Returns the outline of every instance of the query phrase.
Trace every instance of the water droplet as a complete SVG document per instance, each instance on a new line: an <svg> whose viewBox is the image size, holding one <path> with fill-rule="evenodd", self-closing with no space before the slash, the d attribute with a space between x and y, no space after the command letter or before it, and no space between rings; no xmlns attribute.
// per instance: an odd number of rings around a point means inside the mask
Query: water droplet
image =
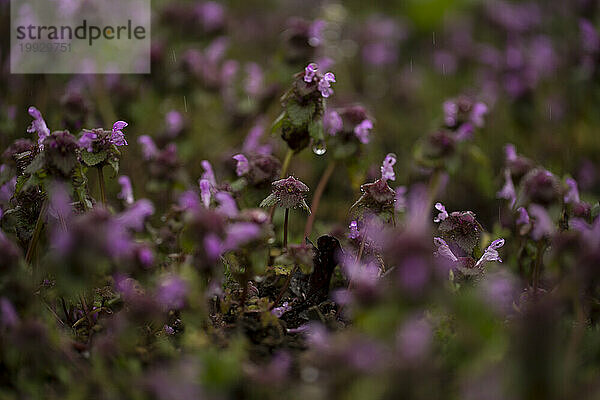
<svg viewBox="0 0 600 400"><path fill-rule="evenodd" d="M321 155L325 154L327 150L326 145L324 141L319 141L315 143L312 148L313 152L317 155Z"/></svg>

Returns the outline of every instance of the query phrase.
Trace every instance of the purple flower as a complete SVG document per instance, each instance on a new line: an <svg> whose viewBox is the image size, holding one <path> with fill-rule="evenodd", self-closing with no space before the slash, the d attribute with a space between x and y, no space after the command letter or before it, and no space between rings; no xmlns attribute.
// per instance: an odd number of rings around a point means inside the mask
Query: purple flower
<svg viewBox="0 0 600 400"><path fill-rule="evenodd" d="M174 137L178 135L181 131L183 129L184 121L182 114L179 111L171 110L166 114L165 119L167 131L170 137Z"/></svg>
<svg viewBox="0 0 600 400"><path fill-rule="evenodd" d="M185 304L185 300L188 290L188 286L186 282L178 276L172 275L162 278L157 288L156 299L165 310L177 310L183 308Z"/></svg>
<svg viewBox="0 0 600 400"><path fill-rule="evenodd" d="M342 270L347 278L352 281L357 290L365 289L367 290L375 288L379 278L379 268L374 262L363 263L357 260L353 257L346 257L343 261L342 266Z"/></svg>
<svg viewBox="0 0 600 400"><path fill-rule="evenodd" d="M398 332L397 337L397 347L402 357L408 360L415 361L420 359L425 356L429 352L432 340L432 329L430 324L426 319L414 317L405 322Z"/></svg>
<svg viewBox="0 0 600 400"><path fill-rule="evenodd" d="M202 21L203 26L206 31L213 31L220 28L223 25L225 16L225 11L223 6L217 2L209 1L199 6L198 10Z"/></svg>
<svg viewBox="0 0 600 400"><path fill-rule="evenodd" d="M434 243L436 246L436 251L434 252L434 256L438 257L440 256L445 258L451 261L456 262L459 260L449 247L447 243L442 238L436 237L434 239Z"/></svg>
<svg viewBox="0 0 600 400"><path fill-rule="evenodd" d="M264 74L261 67L255 63L250 63L246 65L246 72L247 76L244 84L244 88L247 94L252 97L255 97L261 94L262 89L264 85Z"/></svg>
<svg viewBox="0 0 600 400"><path fill-rule="evenodd" d="M476 102L473 106L470 117L471 122L477 127L482 127L484 124L484 117L487 113L488 112L488 108L486 104L481 102Z"/></svg>
<svg viewBox="0 0 600 400"><path fill-rule="evenodd" d="M373 122L368 119L366 119L362 121L362 122L355 126L354 131L355 136L358 138L361 143L365 144L369 143L369 138L371 129L373 129Z"/></svg>
<svg viewBox="0 0 600 400"><path fill-rule="evenodd" d="M222 251L234 250L252 241L258 237L260 233L260 228L257 224L249 222L240 222L229 225L226 229L226 238L222 245Z"/></svg>
<svg viewBox="0 0 600 400"><path fill-rule="evenodd" d="M200 203L198 196L193 190L189 190L184 192L179 196L178 203L179 207L185 210L194 210L198 208Z"/></svg>
<svg viewBox="0 0 600 400"><path fill-rule="evenodd" d="M330 97L333 93L333 91L331 88L331 83L337 82L336 81L334 74L330 72L328 72L323 75L323 77L319 80L318 85L318 89L323 97L326 98Z"/></svg>
<svg viewBox="0 0 600 400"><path fill-rule="evenodd" d="M143 135L138 138L138 142L142 147L142 151L144 159L148 161L155 158L158 154L158 150L153 140L149 135Z"/></svg>
<svg viewBox="0 0 600 400"><path fill-rule="evenodd" d="M236 172L237 176L242 176L246 174L250 171L250 167L248 159L242 154L238 154L231 157L237 161L236 170Z"/></svg>
<svg viewBox="0 0 600 400"><path fill-rule="evenodd" d="M517 154L515 146L512 144L506 144L504 150L505 148L505 157L506 161L516 161L517 159Z"/></svg>
<svg viewBox="0 0 600 400"><path fill-rule="evenodd" d="M434 207L439 211L438 215L434 219L434 223L438 223L445 220L448 216L449 215L445 208L444 204L437 202Z"/></svg>
<svg viewBox="0 0 600 400"><path fill-rule="evenodd" d="M211 199L210 183L209 180L205 179L200 179L199 184L201 194L201 198L203 205L204 203L205 208L209 208Z"/></svg>
<svg viewBox="0 0 600 400"><path fill-rule="evenodd" d="M395 193L396 193L395 198L395 210L398 212L403 212L406 210L407 204L407 197L406 199L407 188L404 186L400 186L396 188Z"/></svg>
<svg viewBox="0 0 600 400"><path fill-rule="evenodd" d="M458 142L464 141L469 139L473 136L474 130L473 124L469 122L464 122L466 123L461 124L456 131L454 138L454 139Z"/></svg>
<svg viewBox="0 0 600 400"><path fill-rule="evenodd" d="M517 287L516 282L512 275L505 270L503 270L487 276L483 281L481 286L481 290L483 298L490 307L500 313L507 313L511 311Z"/></svg>
<svg viewBox="0 0 600 400"><path fill-rule="evenodd" d="M137 252L137 257L139 261L144 268L149 268L153 265L154 261L154 254L151 248L147 247L149 246L141 245L143 246L140 246Z"/></svg>
<svg viewBox="0 0 600 400"><path fill-rule="evenodd" d="M121 146L128 145L127 140L126 142L125 136L121 129L123 129L129 125L124 121L116 121L113 125L112 132L110 140L110 142L116 146Z"/></svg>
<svg viewBox="0 0 600 400"><path fill-rule="evenodd" d="M207 180L209 182L212 187L216 186L216 181L214 173L212 166L209 161L205 160L201 160L201 165L204 169L204 173L202 174L201 179Z"/></svg>
<svg viewBox="0 0 600 400"><path fill-rule="evenodd" d="M512 179L511 174L509 169L505 169L504 173L505 177L505 183L502 189L497 193L497 197L508 200L511 208L515 206L516 200L516 191Z"/></svg>
<svg viewBox="0 0 600 400"><path fill-rule="evenodd" d="M381 178L384 182L388 180L395 181L395 173L393 167L396 162L396 155L390 152L385 158L382 164L381 169Z"/></svg>
<svg viewBox="0 0 600 400"><path fill-rule="evenodd" d="M242 148L244 153L251 154L255 154L270 155L272 150L271 145L268 144L264 145L260 145L259 141L261 137L264 133L265 128L264 124L264 120L261 118L250 130L247 135L243 144Z"/></svg>
<svg viewBox="0 0 600 400"><path fill-rule="evenodd" d="M578 218L574 218L569 221L570 227L572 229L580 232L590 248L595 249L600 248L600 217L596 217L592 225L589 225L585 220Z"/></svg>
<svg viewBox="0 0 600 400"><path fill-rule="evenodd" d="M16 325L19 321L18 315L12 303L5 297L0 297L0 313L1 315L0 320L0 324L5 327L12 327Z"/></svg>
<svg viewBox="0 0 600 400"><path fill-rule="evenodd" d="M64 185L59 182L53 182L50 188L50 202L48 211L49 215L55 220L52 222L58 222L58 224L63 231L67 229L67 225L73 216L71 204L71 199Z"/></svg>
<svg viewBox="0 0 600 400"><path fill-rule="evenodd" d="M118 178L118 182L121 187L121 192L116 196L123 200L127 205L133 204L134 200L133 192L130 177L123 175Z"/></svg>
<svg viewBox="0 0 600 400"><path fill-rule="evenodd" d="M214 261L214 260L218 259L224 250L223 244L221 240L217 235L213 233L208 233L204 238L203 242L206 253L209 259Z"/></svg>
<svg viewBox="0 0 600 400"><path fill-rule="evenodd" d="M565 195L564 198L564 202L568 204L576 204L580 203L579 190L578 192L577 182L572 178L567 178L566 183L568 187L568 191Z"/></svg>
<svg viewBox="0 0 600 400"><path fill-rule="evenodd" d="M38 133L38 144L41 149L43 147L42 142L50 135L50 131L45 122L40 111L33 106L29 106L28 112L34 119L31 124L27 129L28 133Z"/></svg>
<svg viewBox="0 0 600 400"><path fill-rule="evenodd" d="M316 47L320 45L322 41L322 33L327 23L323 20L315 20L310 26L308 32L309 39L308 41L311 46Z"/></svg>
<svg viewBox="0 0 600 400"><path fill-rule="evenodd" d="M268 207L275 206L283 208L294 208L299 207L310 213L310 209L305 200L305 196L309 189L304 183L291 176L287 178L279 180L272 183L272 191L270 195L261 202L260 207Z"/></svg>
<svg viewBox="0 0 600 400"><path fill-rule="evenodd" d="M358 223L356 220L352 220L349 226L349 231L350 229L349 235L348 235L350 239L356 239L360 237L360 234L358 228Z"/></svg>
<svg viewBox="0 0 600 400"><path fill-rule="evenodd" d="M519 207L517 210L519 214L519 215L516 221L516 225L525 225L529 224L530 220L529 214L528 214L526 209L523 207Z"/></svg>
<svg viewBox="0 0 600 400"><path fill-rule="evenodd" d="M116 291L121 294L122 297L127 300L132 298L136 296L139 290L139 286L138 282L124 274L118 273L114 275L114 286Z"/></svg>
<svg viewBox="0 0 600 400"><path fill-rule="evenodd" d="M151 201L147 199L140 199L123 212L117 217L117 220L123 227L137 231L143 230L145 220L154 213L154 207Z"/></svg>
<svg viewBox="0 0 600 400"><path fill-rule="evenodd" d="M85 129L81 137L78 142L80 147L87 150L88 152L92 152L93 151L93 147L94 141L98 138L97 134L92 131L86 130Z"/></svg>
<svg viewBox="0 0 600 400"><path fill-rule="evenodd" d="M552 235L554 231L554 225L552 221L545 208L539 205L535 204L531 204L529 207L529 214L534 220L533 228L531 232L531 237L536 241L541 239L544 237Z"/></svg>
<svg viewBox="0 0 600 400"><path fill-rule="evenodd" d="M163 328L166 334L169 335L174 335L175 333L175 329L168 325L166 323Z"/></svg>
<svg viewBox="0 0 600 400"><path fill-rule="evenodd" d="M215 194L215 198L219 205L217 208L217 211L230 218L237 216L239 212L236 203L231 194L227 192L222 191Z"/></svg>
<svg viewBox="0 0 600 400"><path fill-rule="evenodd" d="M278 318L281 318L281 316L292 309L292 308L286 300L280 307L276 307L271 310L271 314Z"/></svg>
<svg viewBox="0 0 600 400"><path fill-rule="evenodd" d="M505 240L501 238L493 241L487 248L484 253L480 258L475 265L475 267L480 267L483 263L496 261L501 263L502 261L497 250L505 244Z"/></svg>
<svg viewBox="0 0 600 400"><path fill-rule="evenodd" d="M584 19L580 19L579 24L581 35L581 40L583 48L585 51L592 54L598 52L600 49L600 36L593 25L590 21Z"/></svg>
<svg viewBox="0 0 600 400"><path fill-rule="evenodd" d="M452 100L448 100L443 103L444 119L446 125L450 127L455 126L457 123L458 110L458 106L456 102Z"/></svg>
<svg viewBox="0 0 600 400"><path fill-rule="evenodd" d="M325 132L330 135L334 136L343 129L343 123L342 119L338 113L333 110L328 110L323 117L323 124Z"/></svg>
<svg viewBox="0 0 600 400"><path fill-rule="evenodd" d="M318 65L314 63L309 63L305 68L304 81L308 83L311 83L314 79L316 75L318 69Z"/></svg>

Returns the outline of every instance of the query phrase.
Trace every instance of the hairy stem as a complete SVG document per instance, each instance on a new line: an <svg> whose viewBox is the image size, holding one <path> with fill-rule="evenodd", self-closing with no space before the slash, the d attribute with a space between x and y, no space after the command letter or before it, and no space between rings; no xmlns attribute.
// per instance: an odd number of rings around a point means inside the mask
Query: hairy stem
<svg viewBox="0 0 600 400"><path fill-rule="evenodd" d="M104 178L103 170L102 166L98 166L97 169L98 173L98 177L100 189L101 199L102 204L105 205L107 204L106 195L105 183Z"/></svg>
<svg viewBox="0 0 600 400"><path fill-rule="evenodd" d="M286 208L285 210L284 223L283 242L283 247L287 249L288 237L289 214L289 208Z"/></svg>
<svg viewBox="0 0 600 400"><path fill-rule="evenodd" d="M333 160L329 162L329 163L326 169L320 179L315 192L311 205L311 210L312 212L309 216L307 220L304 233L304 237L307 238L311 234L314 222L319 206L321 197L334 170L337 163Z"/></svg>
<svg viewBox="0 0 600 400"><path fill-rule="evenodd" d="M46 214L48 207L48 199L44 199L42 204L38 218L36 222L32 236L28 245L26 256L25 261L26 259L27 264L31 264L42 231Z"/></svg>

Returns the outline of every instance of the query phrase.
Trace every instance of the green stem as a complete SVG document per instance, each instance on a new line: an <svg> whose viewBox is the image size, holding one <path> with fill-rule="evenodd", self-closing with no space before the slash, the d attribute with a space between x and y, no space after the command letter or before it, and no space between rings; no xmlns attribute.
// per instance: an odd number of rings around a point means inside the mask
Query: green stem
<svg viewBox="0 0 600 400"><path fill-rule="evenodd" d="M97 169L98 173L98 177L100 189L101 199L102 204L105 205L107 204L106 195L105 183L104 178L103 170L102 166L98 166Z"/></svg>
<svg viewBox="0 0 600 400"><path fill-rule="evenodd" d="M287 249L288 237L288 228L289 212L289 208L285 208L284 224L283 243L283 247Z"/></svg>
<svg viewBox="0 0 600 400"><path fill-rule="evenodd" d="M442 170L436 169L433 173L430 180L429 184L428 193L428 199L427 210L431 209L438 194L439 188L441 182Z"/></svg>
<svg viewBox="0 0 600 400"><path fill-rule="evenodd" d="M292 157L294 153L294 151L290 149L289 148L285 156L281 171L280 178L283 179L286 177Z"/></svg>
<svg viewBox="0 0 600 400"><path fill-rule="evenodd" d="M36 222L32 236L29 242L25 260L27 264L31 264L38 243L40 238L44 223L44 219L47 211L48 205L48 201L45 199L42 204L38 218Z"/></svg>
<svg viewBox="0 0 600 400"><path fill-rule="evenodd" d="M326 169L321 177L316 189L312 202L311 207L312 212L309 216L307 220L304 233L304 237L307 238L311 234L314 222L319 206L322 195L333 172L335 168L336 164L335 160L331 160Z"/></svg>

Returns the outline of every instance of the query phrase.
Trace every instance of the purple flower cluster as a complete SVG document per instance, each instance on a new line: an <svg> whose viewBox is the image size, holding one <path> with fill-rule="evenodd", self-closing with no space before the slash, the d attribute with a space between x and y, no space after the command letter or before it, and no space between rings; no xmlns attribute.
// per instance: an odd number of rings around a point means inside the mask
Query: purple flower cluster
<svg viewBox="0 0 600 400"><path fill-rule="evenodd" d="M327 72L321 76L318 72L319 66L315 63L309 63L305 68L304 76L303 78L304 82L311 84L317 82L317 87L323 98L329 98L333 93L333 89L331 87L331 83L335 83L336 81L334 74L331 72Z"/></svg>

